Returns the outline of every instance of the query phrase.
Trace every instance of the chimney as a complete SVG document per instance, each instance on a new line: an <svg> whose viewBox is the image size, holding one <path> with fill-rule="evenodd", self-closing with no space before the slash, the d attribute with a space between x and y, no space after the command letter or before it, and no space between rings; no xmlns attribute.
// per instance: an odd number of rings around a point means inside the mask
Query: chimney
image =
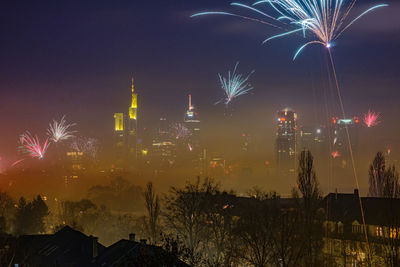
<svg viewBox="0 0 400 267"><path fill-rule="evenodd" d="M91 236L92 242L92 258L96 258L98 255L98 237Z"/></svg>
<svg viewBox="0 0 400 267"><path fill-rule="evenodd" d="M140 239L140 243L143 245L146 245L147 241L146 239Z"/></svg>
<svg viewBox="0 0 400 267"><path fill-rule="evenodd" d="M135 240L135 234L134 233L130 233L129 236L129 241L130 241L134 242Z"/></svg>

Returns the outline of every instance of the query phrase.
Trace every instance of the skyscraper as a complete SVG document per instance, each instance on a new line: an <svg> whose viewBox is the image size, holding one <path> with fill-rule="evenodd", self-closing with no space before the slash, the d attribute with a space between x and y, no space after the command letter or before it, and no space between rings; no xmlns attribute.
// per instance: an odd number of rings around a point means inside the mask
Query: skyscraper
<svg viewBox="0 0 400 267"><path fill-rule="evenodd" d="M358 130L360 122L359 118L357 117L342 119L336 117L332 119L332 128L333 132L332 136L333 140L331 140L333 147L334 158L336 158L336 162L335 166L345 169L351 166L351 157L347 137L346 128L348 129L352 151L355 157L357 153L358 139Z"/></svg>
<svg viewBox="0 0 400 267"><path fill-rule="evenodd" d="M124 114L122 113L115 113L114 116L115 125L114 130L114 142L115 162L115 167L118 168L123 168L125 155L125 141L124 120Z"/></svg>
<svg viewBox="0 0 400 267"><path fill-rule="evenodd" d="M164 171L170 167L175 164L176 158L176 145L172 142L173 138L170 132L169 124L166 118L161 118L158 122L153 136L151 152L151 164L154 170L158 172L159 171Z"/></svg>
<svg viewBox="0 0 400 267"><path fill-rule="evenodd" d="M296 141L296 137L297 125L296 127L297 114L293 111L286 109L277 112L277 120L276 137L277 135L276 143L277 161L278 169L281 174L290 173L294 173L296 169L296 154L297 150Z"/></svg>
<svg viewBox="0 0 400 267"><path fill-rule="evenodd" d="M190 133L188 146L190 151L199 152L200 148L200 120L198 119L198 115L196 111L194 106L192 104L191 98L191 94L189 94L188 97L188 109L185 114L184 119L185 126L189 129Z"/></svg>
<svg viewBox="0 0 400 267"><path fill-rule="evenodd" d="M135 162L135 161L137 157L137 134L138 136L137 129L138 131L137 122L137 111L138 107L137 94L135 93L134 84L134 78L132 78L131 81L131 106L129 107L128 126L127 138L128 154L128 160L130 163Z"/></svg>

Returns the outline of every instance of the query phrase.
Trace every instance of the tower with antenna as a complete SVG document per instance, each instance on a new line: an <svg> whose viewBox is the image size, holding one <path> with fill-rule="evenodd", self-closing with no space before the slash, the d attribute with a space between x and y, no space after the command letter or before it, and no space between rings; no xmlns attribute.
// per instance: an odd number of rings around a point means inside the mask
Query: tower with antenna
<svg viewBox="0 0 400 267"><path fill-rule="evenodd" d="M131 81L131 104L129 108L128 125L127 123L128 129L127 135L128 157L128 162L132 164L135 160L136 162L137 154L137 141L138 131L137 120L138 108L137 93L135 92L134 83L134 79L132 76Z"/></svg>
<svg viewBox="0 0 400 267"><path fill-rule="evenodd" d="M199 152L200 146L200 121L198 117L198 114L195 108L192 104L192 97L190 93L188 96L188 108L185 114L184 119L185 126L189 129L190 133L189 139L188 148L191 151L195 154Z"/></svg>

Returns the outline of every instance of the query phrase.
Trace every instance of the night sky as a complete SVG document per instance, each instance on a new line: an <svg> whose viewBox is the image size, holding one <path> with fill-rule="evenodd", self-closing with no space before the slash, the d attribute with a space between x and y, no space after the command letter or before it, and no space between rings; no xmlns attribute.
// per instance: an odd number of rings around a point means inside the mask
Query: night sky
<svg viewBox="0 0 400 267"><path fill-rule="evenodd" d="M244 72L256 70L252 78L253 93L243 97L235 103L237 118L271 139L272 145L274 111L288 106L295 109L304 123L320 123L318 113L322 100L319 92L324 84L326 50L319 46L310 47L293 63L292 57L297 48L305 41L300 35L275 40L266 45L260 44L264 39L277 32L270 27L230 17L218 16L188 18L195 12L209 10L245 11L229 6L230 1L215 0L197 1L192 0L146 1L98 1L3 1L0 10L0 156L4 158L15 158L18 135L27 129L43 136L50 120L66 114L68 120L76 122L80 133L91 136L103 137L112 134L114 112L126 112L129 105L130 76L134 76L141 103L142 120L150 124L161 115L180 120L185 110L187 93L192 94L203 121L216 122L223 109L213 104L222 97L217 75L233 68L236 61L240 61L239 69ZM378 150L384 144L400 146L398 119L400 115L400 86L400 4L393 0L385 0L391 7L379 9L363 18L341 36L333 50L337 65L346 110L350 114L362 114L370 108L382 113L383 124L373 130L379 144L375 145ZM352 11L353 17L370 6L383 1L362 0ZM217 130L222 136L223 126Z"/></svg>

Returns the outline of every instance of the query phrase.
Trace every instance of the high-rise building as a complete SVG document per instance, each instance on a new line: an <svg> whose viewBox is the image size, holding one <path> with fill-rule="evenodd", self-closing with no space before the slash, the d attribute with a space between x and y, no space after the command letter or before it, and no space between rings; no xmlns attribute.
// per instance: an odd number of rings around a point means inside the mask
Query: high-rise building
<svg viewBox="0 0 400 267"><path fill-rule="evenodd" d="M115 125L114 130L114 142L115 162L116 168L123 168L123 166L125 155L125 143L124 118L124 114L122 113L115 113L114 116Z"/></svg>
<svg viewBox="0 0 400 267"><path fill-rule="evenodd" d="M138 97L135 91L134 84L134 80L132 77L131 84L131 99L127 117L124 113L115 113L114 116L115 123L114 132L114 142L115 160L114 164L116 168L123 168L135 166L138 154L142 151L137 147L138 139L138 127L137 123L138 115Z"/></svg>
<svg viewBox="0 0 400 267"><path fill-rule="evenodd" d="M196 111L194 106L192 105L191 96L189 93L188 98L188 109L185 114L184 119L185 126L189 129L190 133L188 140L189 140L188 144L189 148L189 150L197 153L201 150L200 147L200 120L198 119L198 115Z"/></svg>
<svg viewBox="0 0 400 267"><path fill-rule="evenodd" d="M281 174L288 173L294 173L296 169L296 151L297 153L296 136L297 128L296 124L297 118L297 114L293 111L286 109L277 112L276 145L277 159L277 163L278 169Z"/></svg>
<svg viewBox="0 0 400 267"><path fill-rule="evenodd" d="M322 154L329 152L325 150L327 135L327 131L326 127L322 126L302 126L300 131L299 134L299 141L300 149L305 149L311 151L311 153L315 156L320 155L318 154L324 155Z"/></svg>
<svg viewBox="0 0 400 267"><path fill-rule="evenodd" d="M357 117L342 119L335 117L332 120L332 136L333 140L331 140L333 147L332 155L336 160L335 166L345 169L351 166L351 157L348 142L348 137L346 131L346 127L349 134L352 151L355 157L357 153L358 141L358 130L360 123L359 117Z"/></svg>
<svg viewBox="0 0 400 267"><path fill-rule="evenodd" d="M170 128L168 122L166 118L161 118L159 120L153 136L152 145L150 153L151 159L151 164L155 171L164 171L170 167L175 164L176 158L176 147L170 132Z"/></svg>
<svg viewBox="0 0 400 267"><path fill-rule="evenodd" d="M136 161L137 155L137 139L138 135L137 116L138 106L137 95L135 92L134 84L134 80L132 77L131 84L131 105L129 108L128 124L127 135L128 161L131 163Z"/></svg>
<svg viewBox="0 0 400 267"><path fill-rule="evenodd" d="M300 131L298 135L298 151L305 149L311 152L314 157L314 165L316 171L320 177L328 177L330 169L330 159L331 155L330 146L330 133L329 131L330 127L323 126L321 125L317 126L302 126Z"/></svg>

